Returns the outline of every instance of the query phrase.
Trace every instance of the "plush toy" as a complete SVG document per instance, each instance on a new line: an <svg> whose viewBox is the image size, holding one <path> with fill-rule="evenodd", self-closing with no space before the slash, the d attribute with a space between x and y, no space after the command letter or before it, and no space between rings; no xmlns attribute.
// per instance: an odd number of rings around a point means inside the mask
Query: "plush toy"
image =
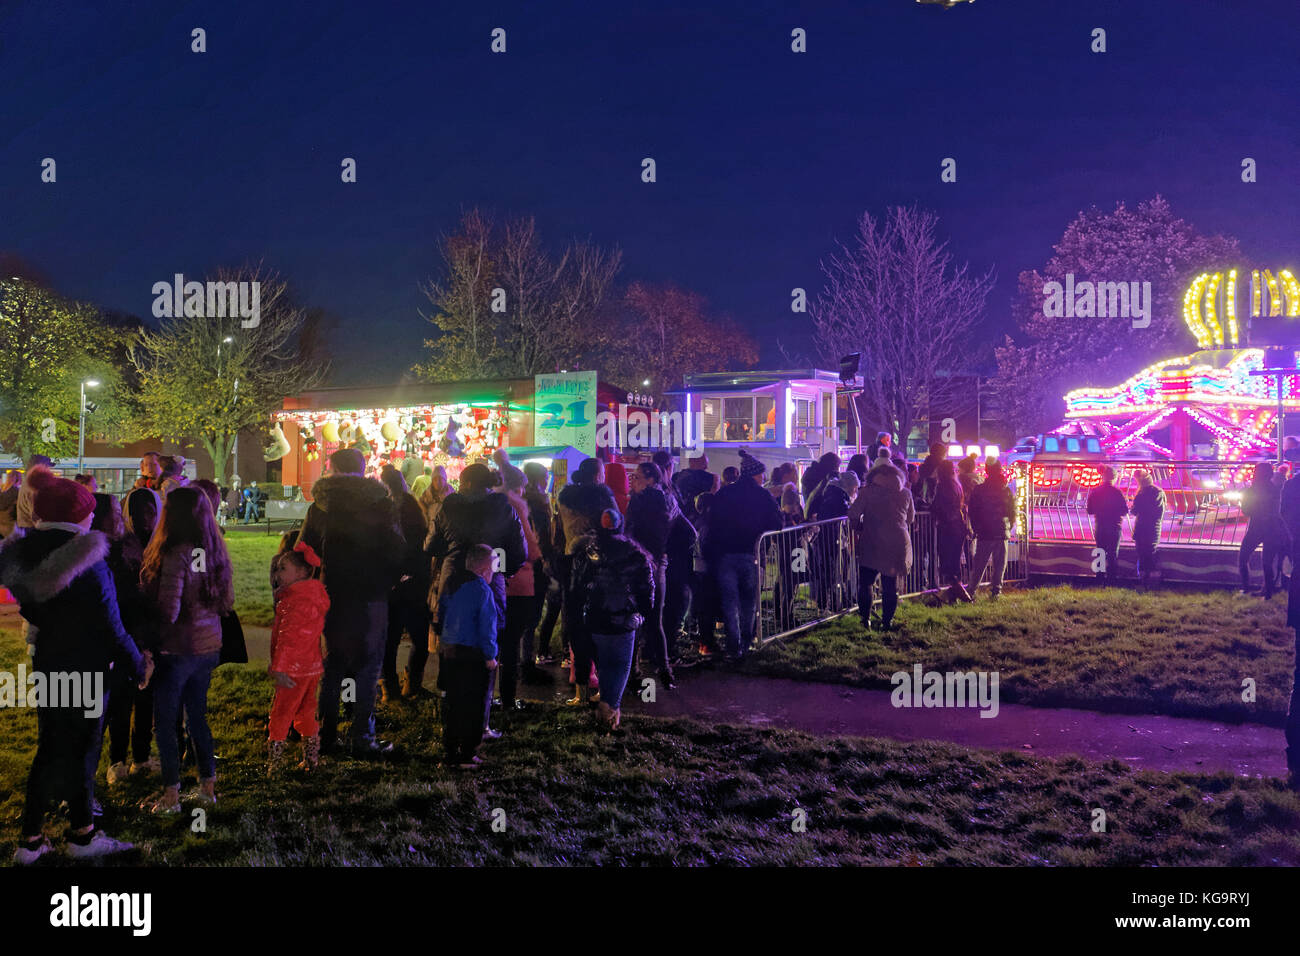
<svg viewBox="0 0 1300 956"><path fill-rule="evenodd" d="M328 443L336 443L340 441L339 426L339 422L331 420L324 423L321 429L321 436L324 441Z"/></svg>
<svg viewBox="0 0 1300 956"><path fill-rule="evenodd" d="M356 427L350 422L344 422L337 427L337 432L338 440L342 445L347 446L354 442L357 437L358 431Z"/></svg>
<svg viewBox="0 0 1300 956"><path fill-rule="evenodd" d="M264 449L264 458L267 462L280 460L290 451L291 447L283 432L280 422L275 422L271 429L270 442Z"/></svg>

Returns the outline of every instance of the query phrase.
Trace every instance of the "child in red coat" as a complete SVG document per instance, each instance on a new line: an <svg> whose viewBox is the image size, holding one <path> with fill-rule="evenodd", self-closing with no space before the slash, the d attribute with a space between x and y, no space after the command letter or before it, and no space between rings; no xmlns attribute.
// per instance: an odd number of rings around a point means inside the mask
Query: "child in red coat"
<svg viewBox="0 0 1300 956"><path fill-rule="evenodd" d="M320 752L319 724L316 718L317 691L323 670L321 643L324 621L330 603L323 583L312 575L320 565L320 559L309 545L300 542L295 548L280 555L276 570L280 586L275 593L275 615L271 638L269 673L276 685L269 721L268 774L273 776L284 767L287 735L292 724L301 735L303 756L299 768L310 771L318 764Z"/></svg>

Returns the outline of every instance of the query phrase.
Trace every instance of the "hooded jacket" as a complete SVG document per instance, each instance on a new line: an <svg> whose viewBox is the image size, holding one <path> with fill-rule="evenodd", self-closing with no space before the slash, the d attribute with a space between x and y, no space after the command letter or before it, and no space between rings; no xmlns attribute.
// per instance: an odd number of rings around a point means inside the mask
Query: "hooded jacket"
<svg viewBox="0 0 1300 956"><path fill-rule="evenodd" d="M849 527L857 533L857 555L859 565L893 577L903 576L909 571L912 563L911 527L915 520L915 509L912 495L904 486L903 478L892 464L874 466L868 473L868 480L848 510Z"/></svg>
<svg viewBox="0 0 1300 956"><path fill-rule="evenodd" d="M492 588L503 609L506 589L505 578L515 573L526 560L527 547L521 522L509 499L504 494L476 491L453 493L446 498L425 542L425 552L439 562L439 572L431 584L428 603L436 625L441 625L441 597L455 589L448 586L470 575L464 564L466 553L473 544L484 544L493 549L501 549L505 555L504 565L493 577Z"/></svg>
<svg viewBox="0 0 1300 956"><path fill-rule="evenodd" d="M401 573L406 544L399 530L396 509L385 486L376 480L350 475L335 475L322 478L312 486L313 501L300 530L299 539L312 547L321 558L324 582L332 602L369 603L386 599Z"/></svg>
<svg viewBox="0 0 1300 956"><path fill-rule="evenodd" d="M323 675L323 660L321 646L324 622L330 602L323 584L318 579L308 578L296 581L280 589L276 595L275 614L271 635L270 654L270 671L284 673L295 679Z"/></svg>
<svg viewBox="0 0 1300 956"><path fill-rule="evenodd" d="M602 530L585 535L576 542L570 586L587 632L597 634L624 634L636 630L653 609L655 595L651 556L630 537Z"/></svg>
<svg viewBox="0 0 1300 956"><path fill-rule="evenodd" d="M19 602L22 615L38 633L34 657L41 670L71 672L106 671L115 661L139 681L145 674L145 660L121 622L113 580L106 561L109 549L106 537L100 532L79 533L61 528L47 527L9 536L0 546L0 584L9 589Z"/></svg>

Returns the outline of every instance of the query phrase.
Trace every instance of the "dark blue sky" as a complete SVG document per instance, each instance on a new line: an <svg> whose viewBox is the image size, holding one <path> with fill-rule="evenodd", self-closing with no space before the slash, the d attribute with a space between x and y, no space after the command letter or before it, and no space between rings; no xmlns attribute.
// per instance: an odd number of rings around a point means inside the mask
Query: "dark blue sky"
<svg viewBox="0 0 1300 956"><path fill-rule="evenodd" d="M1295 101L1300 60L1300 9L1294 1L1214 0L980 0L947 11L906 0L772 4L470 3L114 2L8 1L0 6L0 249L19 253L70 294L148 317L153 282L259 258L283 271L308 302L338 314L335 382L390 381L416 361L427 332L418 285L438 269L436 241L467 205L534 215L552 240L584 235L625 249L624 279L672 280L701 292L761 338L765 363L778 362L777 341L808 349L806 320L789 311L791 287L820 288L819 262L865 210L914 203L937 211L956 258L1000 274L984 323L988 337L1005 328L1017 272L1044 263L1069 220L1083 207L1164 196L1201 230L1238 236L1250 263L1295 267L1300 147ZM48 155L58 161L58 184L40 183L40 161ZM1240 183L1243 156L1258 159L1259 183ZM340 160L356 157L359 183L340 183ZM490 30L508 30L508 53L489 53ZM940 160L957 158L958 183L940 183ZM190 53L190 29L206 28L208 53ZM1090 31L1106 28L1109 53L1090 53ZM809 52L790 53L792 28L807 29ZM645 155L658 161L658 183L639 181Z"/></svg>

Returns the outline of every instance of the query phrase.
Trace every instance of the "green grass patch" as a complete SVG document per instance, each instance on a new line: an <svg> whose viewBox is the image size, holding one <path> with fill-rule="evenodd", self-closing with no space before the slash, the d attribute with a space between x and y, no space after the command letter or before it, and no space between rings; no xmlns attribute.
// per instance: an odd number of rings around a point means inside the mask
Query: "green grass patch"
<svg viewBox="0 0 1300 956"><path fill-rule="evenodd" d="M273 610L269 580L270 559L279 548L280 534L268 535L261 531L238 532L229 530L225 540L232 560L236 610L242 623L269 627L273 622Z"/></svg>
<svg viewBox="0 0 1300 956"><path fill-rule="evenodd" d="M117 862L130 865L811 865L844 864L968 865L1300 865L1300 798L1273 781L1133 771L1125 765L966 750L945 744L814 737L796 732L633 716L615 736L597 735L587 714L552 706L528 713L506 728L506 737L481 749L488 763L473 775L440 768L440 719L431 704L381 710L384 734L399 743L400 755L387 765L331 759L314 777L296 773L275 782L264 777L264 733L272 686L259 666L219 668L209 698L219 754L219 803L196 833L193 816L151 817L135 808L158 782L99 788L108 832L135 842L139 850ZM27 771L35 744L35 718L30 710L0 710L0 852L7 861L16 838ZM0 632L0 666L14 667L23 655L16 632ZM1106 832L1091 830L1096 807L1107 812ZM793 829L795 810L806 813L806 832ZM493 831L494 810L504 811L505 830ZM51 820L49 834L61 840L63 823Z"/></svg>
<svg viewBox="0 0 1300 956"><path fill-rule="evenodd" d="M1004 593L998 602L934 606L918 601L902 601L895 621L901 630L887 635L864 631L854 614L767 646L743 665L748 673L888 689L891 674L920 662L927 671L998 671L1001 700L1041 706L1067 706L1114 712L1155 713L1282 726L1292 685L1295 638L1285 623L1285 604L1226 592L1138 591L1057 586ZM1256 702L1242 701L1244 679L1255 680Z"/></svg>

